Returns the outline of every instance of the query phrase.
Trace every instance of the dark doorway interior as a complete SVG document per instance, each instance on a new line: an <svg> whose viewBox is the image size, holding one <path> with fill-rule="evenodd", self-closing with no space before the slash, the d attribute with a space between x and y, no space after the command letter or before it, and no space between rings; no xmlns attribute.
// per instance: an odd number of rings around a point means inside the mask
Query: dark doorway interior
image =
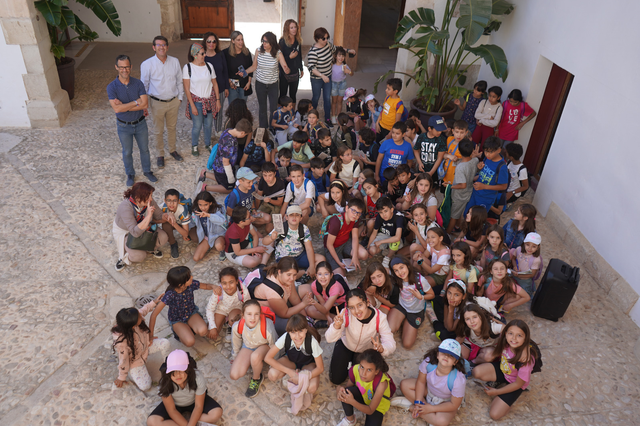
<svg viewBox="0 0 640 426"><path fill-rule="evenodd" d="M532 186L534 189L543 171L546 160L571 87L572 81L574 76L570 73L557 65L553 64L552 68L543 97L523 162L527 168L532 179Z"/></svg>
<svg viewBox="0 0 640 426"><path fill-rule="evenodd" d="M359 48L387 48L394 43L394 36L398 22L401 18L401 13L404 8L405 0L362 0L362 9L359 44Z"/></svg>

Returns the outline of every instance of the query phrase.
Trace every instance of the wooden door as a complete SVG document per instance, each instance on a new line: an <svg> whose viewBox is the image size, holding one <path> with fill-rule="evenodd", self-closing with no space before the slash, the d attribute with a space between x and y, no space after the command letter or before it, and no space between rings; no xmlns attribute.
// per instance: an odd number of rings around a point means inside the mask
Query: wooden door
<svg viewBox="0 0 640 426"><path fill-rule="evenodd" d="M233 0L181 0L181 4L183 23L182 39L201 37L207 32L213 32L220 38L228 38L234 30L234 21Z"/></svg>
<svg viewBox="0 0 640 426"><path fill-rule="evenodd" d="M552 68L534 126L523 162L527 168L530 175L539 179L541 174L563 110L571 85L573 78L572 74L553 63Z"/></svg>

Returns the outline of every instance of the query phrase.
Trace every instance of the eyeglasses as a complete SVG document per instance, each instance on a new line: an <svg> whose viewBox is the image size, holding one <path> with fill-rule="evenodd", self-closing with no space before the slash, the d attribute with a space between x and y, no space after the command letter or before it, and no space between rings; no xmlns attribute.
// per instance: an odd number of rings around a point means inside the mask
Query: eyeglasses
<svg viewBox="0 0 640 426"><path fill-rule="evenodd" d="M131 68L131 66L117 66L118 69L123 70L130 70Z"/></svg>
<svg viewBox="0 0 640 426"><path fill-rule="evenodd" d="M207 40L206 43L210 43L217 44L217 40Z"/></svg>
<svg viewBox="0 0 640 426"><path fill-rule="evenodd" d="M265 43L269 43L269 41L268 40L264 40L263 38L262 43L264 44Z"/></svg>
<svg viewBox="0 0 640 426"><path fill-rule="evenodd" d="M360 217L362 214L362 212L358 211L353 208L351 208L349 209L351 213L357 217Z"/></svg>
<svg viewBox="0 0 640 426"><path fill-rule="evenodd" d="M155 44L156 47L167 47L167 44Z"/></svg>

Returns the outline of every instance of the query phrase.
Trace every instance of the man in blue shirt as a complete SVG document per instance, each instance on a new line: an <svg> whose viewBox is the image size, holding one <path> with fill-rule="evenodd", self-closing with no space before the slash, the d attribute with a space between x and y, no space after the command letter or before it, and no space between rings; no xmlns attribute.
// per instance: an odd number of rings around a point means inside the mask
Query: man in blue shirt
<svg viewBox="0 0 640 426"><path fill-rule="evenodd" d="M135 172L132 155L134 136L140 151L141 163L144 174L152 183L158 180L151 171L150 156L148 145L148 129L143 111L148 105L147 95L143 84L140 80L130 77L131 69L131 62L129 57L125 55L119 55L116 59L116 69L118 73L118 77L106 87L110 104L115 112L117 121L117 131L122 147L123 160L127 179L126 184L131 187L134 183Z"/></svg>

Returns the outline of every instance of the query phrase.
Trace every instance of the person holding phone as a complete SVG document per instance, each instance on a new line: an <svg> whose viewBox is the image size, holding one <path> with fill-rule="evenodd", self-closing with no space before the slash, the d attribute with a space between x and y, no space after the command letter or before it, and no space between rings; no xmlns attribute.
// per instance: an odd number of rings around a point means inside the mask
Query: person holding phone
<svg viewBox="0 0 640 426"><path fill-rule="evenodd" d="M296 21L292 19L288 19L284 25L282 38L279 41L279 47L290 70L290 73L285 73L282 67L280 67L279 73L279 97L288 96L295 102L299 81L302 77L304 73L302 63L302 57L301 52L302 44L302 40L299 27Z"/></svg>
<svg viewBox="0 0 640 426"><path fill-rule="evenodd" d="M227 65L229 82L229 93L228 98L229 106L236 99L247 100L248 96L252 94L251 81L252 83L253 73L245 73L245 69L251 66L253 62L252 55L245 45L242 33L238 31L233 31L230 36L231 43L229 47L223 50ZM243 73L240 75L236 74L239 72Z"/></svg>

